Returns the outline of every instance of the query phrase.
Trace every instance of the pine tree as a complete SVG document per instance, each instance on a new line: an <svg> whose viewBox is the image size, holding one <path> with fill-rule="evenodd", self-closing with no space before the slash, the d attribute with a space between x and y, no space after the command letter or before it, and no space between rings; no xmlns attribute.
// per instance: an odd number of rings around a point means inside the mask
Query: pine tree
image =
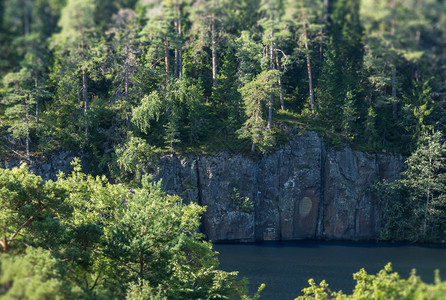
<svg viewBox="0 0 446 300"><path fill-rule="evenodd" d="M288 0L286 4L286 22L290 25L293 30L296 30L299 36L298 40L298 44L294 51L299 58L301 55L305 56L305 60L307 73L309 102L311 111L314 111L316 107L315 101L314 84L314 75L312 59L312 44L318 41L321 48L324 41L322 34L322 30L325 25L320 23L321 17L323 10L322 4L318 1L310 1Z"/></svg>
<svg viewBox="0 0 446 300"><path fill-rule="evenodd" d="M201 63L207 65L206 61L209 60L208 54L208 50L210 50L211 55L210 59L212 72L212 89L215 90L218 85L218 63L220 44L222 40L222 34L223 28L228 24L225 7L227 0L223 1L209 0L196 0L188 7L189 17L188 19L191 23L191 27L189 31L188 44L188 51L192 52L194 57L194 61L199 61L197 56L201 56Z"/></svg>
<svg viewBox="0 0 446 300"><path fill-rule="evenodd" d="M57 63L60 64L57 68L58 77L63 80L58 82L59 88L64 88L65 83L70 90L77 92L79 107L83 106L83 110L85 118L85 133L88 137L88 124L86 116L89 109L88 74L93 68L92 60L93 54L91 50L95 44L95 35L94 37L95 25L94 15L95 7L95 1L91 0L83 0L81 1L69 0L64 8L63 8L59 22L61 28L61 32L53 36L52 41L53 48L56 50ZM81 83L78 82L79 74ZM65 94L62 90L61 96Z"/></svg>
<svg viewBox="0 0 446 300"><path fill-rule="evenodd" d="M14 138L17 139L25 139L25 157L29 162L30 158L30 108L35 102L35 96L32 89L32 76L31 71L26 68L22 68L19 72L7 74L3 79L3 83L7 88L7 93L0 103L6 106L5 115L11 122L10 129ZM16 154L18 152L12 149Z"/></svg>
<svg viewBox="0 0 446 300"><path fill-rule="evenodd" d="M406 161L407 168L402 174L402 178L392 183L385 183L379 186L381 197L384 198L386 207L385 217L386 223L384 232L388 238L416 241L426 241L443 240L445 236L446 200L445 189L446 191L445 179L446 145L440 132L437 131L425 134L425 138L419 146Z"/></svg>
<svg viewBox="0 0 446 300"><path fill-rule="evenodd" d="M363 55L362 50L362 29L359 18L359 1L352 1L339 0L330 2L329 17L329 25L328 29L331 39L324 54L324 64L322 68L322 75L318 82L317 98L319 99L319 113L323 121L330 125L335 131L342 132L342 128L339 127L344 116L341 112L348 105L349 115L355 115L360 113L362 104L359 100L361 97L360 75L359 77L357 71L361 68ZM357 131L356 125L350 125ZM350 103L344 103L347 98Z"/></svg>
<svg viewBox="0 0 446 300"><path fill-rule="evenodd" d="M161 67L160 62L164 62L164 86L167 87L170 83L172 72L173 71L174 78L179 78L182 74L182 64L183 58L182 49L183 45L182 32L182 20L181 3L177 1L166 1L160 4L150 4L145 7L146 12L144 17L147 21L145 26L141 32L141 41L148 43L148 47L145 60L149 68L157 67ZM173 67L171 60L171 51L174 51L174 62Z"/></svg>
<svg viewBox="0 0 446 300"><path fill-rule="evenodd" d="M115 93L116 100L118 100L117 106L120 106L124 115L127 135L130 129L131 117L130 113L132 104L131 95L137 94L133 88L134 82L133 78L139 65L137 57L140 51L139 45L136 39L138 30L140 29L137 23L137 15L132 9L121 9L112 17L113 25L108 32L109 35L112 40L111 46L109 50L112 58L109 63L111 72L114 77L114 81L117 85Z"/></svg>
<svg viewBox="0 0 446 300"><path fill-rule="evenodd" d="M277 38L281 33L280 31L282 26L281 21L283 13L283 1L264 0L260 2L259 13L261 17L258 24L263 28L262 40L264 47L262 65L263 70L269 69L270 70L276 70L279 66L279 64L276 65L276 57L278 54L278 42ZM271 93L268 105L268 129L271 130L272 126L272 120L274 100L274 95ZM276 71L277 82L281 101L281 108L284 109L285 107L283 99L281 80L280 72ZM274 86L276 83L271 82Z"/></svg>
<svg viewBox="0 0 446 300"><path fill-rule="evenodd" d="M272 130L268 125L268 120L264 115L270 115L265 112L265 107L269 108L271 96L278 96L278 89L275 82L277 82L276 73L274 70L266 70L261 73L253 80L243 86L240 90L245 106L245 112L247 119L240 130L237 131L240 138L249 138L252 142L252 151L254 151L256 145L262 152L266 152L275 144Z"/></svg>
<svg viewBox="0 0 446 300"><path fill-rule="evenodd" d="M20 240L27 245L34 245L44 241L34 240L34 238L42 235L52 236L53 232L41 232L46 229L51 228L52 218L60 216L69 215L70 210L65 201L67 196L64 190L51 181L43 182L42 178L29 172L27 165L24 164L20 167L9 170L5 169L0 169L1 205L2 209L0 213L0 223L1 235L0 244L2 252L6 253L24 247ZM37 222L42 226L33 226Z"/></svg>

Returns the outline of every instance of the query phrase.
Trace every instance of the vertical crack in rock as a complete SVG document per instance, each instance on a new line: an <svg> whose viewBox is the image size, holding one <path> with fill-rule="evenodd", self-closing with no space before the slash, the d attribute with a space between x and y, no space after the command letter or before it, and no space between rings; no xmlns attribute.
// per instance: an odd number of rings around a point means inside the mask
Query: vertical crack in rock
<svg viewBox="0 0 446 300"><path fill-rule="evenodd" d="M201 183L199 167L200 167L199 165L200 159L198 155L197 157L194 163L195 163L196 172L197 180L197 202L201 207L202 205L202 194Z"/></svg>
<svg viewBox="0 0 446 300"><path fill-rule="evenodd" d="M322 138L320 140L320 149L321 147L320 156L320 193L319 197L320 197L319 201L317 226L315 234L315 238L317 238L322 239L324 234L323 219L324 221L324 205L325 199L324 195L325 187L325 179L326 173L325 175L326 167L325 169L326 158L326 154L324 142Z"/></svg>
<svg viewBox="0 0 446 300"><path fill-rule="evenodd" d="M196 182L197 196L196 201L198 205L202 206L202 192L200 174L200 165L199 167L200 158L198 155L194 161L193 159L192 166L195 165L196 178ZM206 235L207 230L206 225L207 225L206 220L206 212L207 214L206 210L202 215L199 230L202 233Z"/></svg>
<svg viewBox="0 0 446 300"><path fill-rule="evenodd" d="M282 229L282 219L281 202L281 184L280 179L281 175L279 170L276 176L277 176L278 180L277 181L277 200L276 198L278 213L279 216L278 221L279 219L278 226L278 230L279 240L282 240L282 234L283 236ZM283 153L283 149L278 153L277 158L277 162L276 166L280 171L281 165L282 157Z"/></svg>

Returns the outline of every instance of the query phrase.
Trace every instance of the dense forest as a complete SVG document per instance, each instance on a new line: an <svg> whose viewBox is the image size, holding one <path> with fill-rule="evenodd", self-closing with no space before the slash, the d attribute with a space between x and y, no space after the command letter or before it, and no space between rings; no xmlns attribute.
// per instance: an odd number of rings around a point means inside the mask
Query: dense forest
<svg viewBox="0 0 446 300"><path fill-rule="evenodd" d="M62 148L81 149L89 153L97 173L111 173L110 163L120 159L115 154L141 142L154 151L191 151L239 147L266 153L283 141L290 130L317 130L335 145L344 142L369 151L385 149L409 154L423 138L425 132L435 127L443 130L443 104L445 96L446 23L444 2L439 0L383 1L378 0L348 1L252 0L236 1L174 0L170 1L118 0L113 1L73 0L32 1L28 0L4 0L0 2L1 138L1 156L16 155L28 160Z"/></svg>
<svg viewBox="0 0 446 300"><path fill-rule="evenodd" d="M18 159L29 164L42 161L57 151L68 149L82 153L84 170L91 175L82 173L79 161L75 161L73 174L60 174L57 181L44 181L29 171L26 165L10 170L0 169L0 298L63 299L210 299L239 298L248 299L245 281L237 279L237 274L219 270L215 251L200 232L200 217L205 209L195 204L183 204L179 196L167 196L148 173L156 169L160 155L196 152L210 153L229 148L262 155L278 148L291 135L315 130L333 147L347 144L356 149L372 152L389 151L405 154L407 168L395 182L380 182L373 188L385 207L382 238L417 242L444 241L446 229L446 145L441 133L446 131L446 6L443 0L112 0L0 0L0 156L2 160ZM368 299L384 295L413 299L425 293L444 296L445 285L438 279L435 286L424 284L414 275L406 281L400 278L388 266L375 277L362 271L356 274L358 293ZM306 299L348 296L331 292L324 283L312 283L304 292Z"/></svg>

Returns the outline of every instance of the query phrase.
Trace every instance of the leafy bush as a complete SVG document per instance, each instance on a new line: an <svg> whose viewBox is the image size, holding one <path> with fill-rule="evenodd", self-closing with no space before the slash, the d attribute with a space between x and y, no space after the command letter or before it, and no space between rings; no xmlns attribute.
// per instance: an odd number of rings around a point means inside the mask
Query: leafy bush
<svg viewBox="0 0 446 300"><path fill-rule="evenodd" d="M366 300L370 299L383 300L389 300L393 299L398 300L444 299L446 292L446 282L441 282L438 271L436 273L435 284L424 283L416 273L414 269L409 278L405 279L401 278L399 274L392 271L392 267L390 263L375 275L370 275L363 269L352 275L356 281L356 285L351 295L345 295L342 291L334 292L330 290L328 284L323 280L318 286L312 278L309 281L310 286L303 289L304 295L296 298L296 300L331 299L343 299Z"/></svg>

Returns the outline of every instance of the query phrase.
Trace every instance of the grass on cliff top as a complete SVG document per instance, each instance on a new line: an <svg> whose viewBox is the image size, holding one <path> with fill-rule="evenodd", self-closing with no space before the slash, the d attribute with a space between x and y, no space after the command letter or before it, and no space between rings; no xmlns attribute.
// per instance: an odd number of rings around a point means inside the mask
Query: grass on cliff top
<svg viewBox="0 0 446 300"><path fill-rule="evenodd" d="M294 113L287 110L280 110L275 113L273 122L274 126L276 145L271 151L276 150L288 142L290 135L299 136L304 135L309 131L315 131L319 136L323 137L327 145L337 150L341 150L347 145L356 150L370 152L382 151L379 149L373 148L359 141L347 139L343 134L327 128L327 126L318 120L317 116L309 111L305 111L300 114ZM239 139L235 131L224 128L217 131L213 134L209 134L206 138L198 143L183 143L177 147L175 154L187 154L198 153L214 155L221 151L228 151L234 154L241 154L258 156L260 153L251 153L252 142L248 139Z"/></svg>

